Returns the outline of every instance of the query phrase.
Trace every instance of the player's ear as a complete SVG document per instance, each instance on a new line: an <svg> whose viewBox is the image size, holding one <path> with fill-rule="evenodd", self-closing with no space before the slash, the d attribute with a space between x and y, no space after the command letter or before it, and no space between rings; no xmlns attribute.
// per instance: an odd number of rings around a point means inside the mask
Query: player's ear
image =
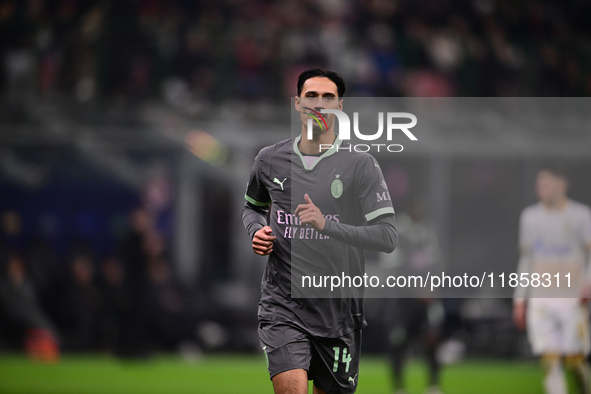
<svg viewBox="0 0 591 394"><path fill-rule="evenodd" d="M295 96L295 109L299 112L301 112L300 108L301 102L301 98L297 96Z"/></svg>
<svg viewBox="0 0 591 394"><path fill-rule="evenodd" d="M338 110L341 110L342 112L343 104L343 99L341 98L339 98Z"/></svg>

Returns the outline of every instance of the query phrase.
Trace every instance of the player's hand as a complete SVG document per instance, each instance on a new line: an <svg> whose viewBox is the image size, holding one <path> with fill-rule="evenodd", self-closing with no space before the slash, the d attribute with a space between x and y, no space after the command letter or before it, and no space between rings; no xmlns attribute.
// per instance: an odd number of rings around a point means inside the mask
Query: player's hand
<svg viewBox="0 0 591 394"><path fill-rule="evenodd" d="M514 304L513 311L513 319L514 323L519 330L524 330L526 326L526 303L524 302L519 302Z"/></svg>
<svg viewBox="0 0 591 394"><path fill-rule="evenodd" d="M252 243L252 247L254 252L259 255L263 256L267 255L271 253L273 249L273 241L277 238L271 234L272 230L270 226L265 226L256 232L253 238Z"/></svg>
<svg viewBox="0 0 591 394"><path fill-rule="evenodd" d="M314 205L308 194L305 194L304 197L306 204L299 204L295 211L295 215L299 218L302 224L307 224L312 226L316 230L320 232L325 228L326 220L318 207Z"/></svg>

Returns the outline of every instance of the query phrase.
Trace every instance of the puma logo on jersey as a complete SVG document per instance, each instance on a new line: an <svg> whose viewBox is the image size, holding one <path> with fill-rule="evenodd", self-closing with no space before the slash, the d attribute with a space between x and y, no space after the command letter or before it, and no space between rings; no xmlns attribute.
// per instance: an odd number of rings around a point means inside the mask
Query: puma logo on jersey
<svg viewBox="0 0 591 394"><path fill-rule="evenodd" d="M280 185L282 190L284 190L283 188L283 184L286 180L288 178L284 178L284 180L283 181L279 181L278 178L274 178L273 182L278 184Z"/></svg>
<svg viewBox="0 0 591 394"><path fill-rule="evenodd" d="M348 381L353 382L354 385L355 383L355 378L356 378L358 374L354 375L356 376L350 377L349 376Z"/></svg>

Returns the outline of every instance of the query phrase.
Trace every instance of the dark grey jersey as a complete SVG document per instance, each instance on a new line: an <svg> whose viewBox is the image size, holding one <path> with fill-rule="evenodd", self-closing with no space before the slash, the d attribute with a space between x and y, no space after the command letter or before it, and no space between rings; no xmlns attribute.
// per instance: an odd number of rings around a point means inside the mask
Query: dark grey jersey
<svg viewBox="0 0 591 394"><path fill-rule="evenodd" d="M271 208L268 223L277 237L263 276L261 298L259 304L259 320L272 322L279 321L292 323L316 336L327 337L338 337L365 326L363 311L362 293L349 294L342 297L318 298L300 288L294 290L291 283L300 283L303 275L363 275L365 268L363 249L365 243L356 239L365 239L354 234L359 227L378 221L384 217L391 217L394 236L393 210L388 189L377 161L370 154L354 152L349 144L337 138L333 147L318 157L304 157L297 148L300 137L280 142L261 150L255 161L247 187L245 198L252 208ZM321 233L308 226L303 226L294 214L296 207L305 203L304 194L308 195L326 218L327 224ZM391 243L392 234L388 234L386 243ZM248 229L252 220L248 220L244 222Z"/></svg>

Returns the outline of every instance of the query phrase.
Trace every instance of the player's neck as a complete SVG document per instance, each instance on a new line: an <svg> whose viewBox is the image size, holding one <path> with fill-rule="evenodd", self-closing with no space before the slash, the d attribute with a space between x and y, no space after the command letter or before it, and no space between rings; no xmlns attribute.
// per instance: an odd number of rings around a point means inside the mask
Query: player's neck
<svg viewBox="0 0 591 394"><path fill-rule="evenodd" d="M556 200L551 201L543 202L544 206L549 209L555 209L559 210L565 207L566 203L567 205L568 197L566 196L561 196L561 197L556 199Z"/></svg>
<svg viewBox="0 0 591 394"><path fill-rule="evenodd" d="M309 155L317 154L321 151L319 146L324 145L324 150L326 150L326 145L331 145L336 141L336 136L331 128L323 133L313 136L314 139L308 140L307 135L307 130L302 130L302 137L299 142L298 147L301 153Z"/></svg>

